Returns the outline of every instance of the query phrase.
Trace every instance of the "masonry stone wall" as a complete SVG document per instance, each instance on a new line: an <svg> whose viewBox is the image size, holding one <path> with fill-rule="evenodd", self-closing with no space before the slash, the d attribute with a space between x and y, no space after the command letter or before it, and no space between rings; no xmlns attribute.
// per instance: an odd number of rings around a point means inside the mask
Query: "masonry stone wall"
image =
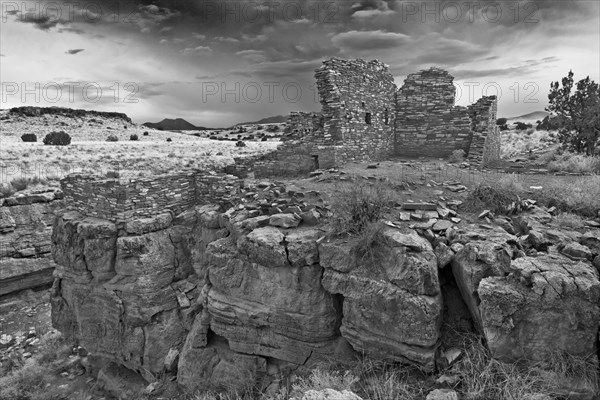
<svg viewBox="0 0 600 400"><path fill-rule="evenodd" d="M456 150L462 150L474 161L484 164L500 159L500 134L495 124L497 103L495 96L485 97L469 107L455 106L455 94L454 79L448 72L438 68L423 70L409 75L399 91L394 83L394 79L387 66L379 61L343 60L334 58L326 61L315 73L322 109L321 113L291 113L282 144L275 152L243 164L245 171L253 169L256 177L302 175L315 169L337 167L351 161L376 161L393 157L425 157L446 158Z"/></svg>
<svg viewBox="0 0 600 400"><path fill-rule="evenodd" d="M461 149L468 154L472 135L471 128L472 123L468 109L464 107L454 106L455 96L455 88L453 84L453 77L446 71L436 68L433 68L409 75L397 95L397 116L395 124L394 154L401 156L448 157L453 151Z"/></svg>
<svg viewBox="0 0 600 400"><path fill-rule="evenodd" d="M396 87L386 65L378 61L350 60L332 59L324 62L315 74L323 110L324 122L324 145L344 145L341 162L371 160L388 158L393 150L391 145L394 132L394 123L395 115L394 106Z"/></svg>
<svg viewBox="0 0 600 400"><path fill-rule="evenodd" d="M226 203L235 195L239 182L237 178L229 175L212 175L202 171L190 171L145 178L124 180L114 179L104 179L98 180L97 177L76 174L70 175L60 181L64 193L70 200L67 206L69 210L78 211L86 215L115 222L123 221L133 218L151 217L166 212L170 212L176 215L190 208L195 204Z"/></svg>
<svg viewBox="0 0 600 400"><path fill-rule="evenodd" d="M468 107L470 116L472 123L471 129L474 133L470 145L470 158L481 161L481 163L485 165L500 159L500 132L498 127L495 122L497 118L497 103L496 96L485 96L473 104Z"/></svg>

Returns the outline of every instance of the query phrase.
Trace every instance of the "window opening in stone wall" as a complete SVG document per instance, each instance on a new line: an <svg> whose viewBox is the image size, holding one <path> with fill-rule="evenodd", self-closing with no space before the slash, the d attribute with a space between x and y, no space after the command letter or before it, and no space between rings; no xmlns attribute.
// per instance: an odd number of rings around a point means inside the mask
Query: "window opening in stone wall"
<svg viewBox="0 0 600 400"><path fill-rule="evenodd" d="M367 112L365 116L365 120L366 124L371 125L372 121L372 114L369 112Z"/></svg>
<svg viewBox="0 0 600 400"><path fill-rule="evenodd" d="M384 121L385 125L389 125L389 120L388 109L386 108L384 112Z"/></svg>
<svg viewBox="0 0 600 400"><path fill-rule="evenodd" d="M312 155L313 165L314 169L317 170L319 169L319 159L318 155Z"/></svg>
<svg viewBox="0 0 600 400"><path fill-rule="evenodd" d="M364 108L365 108L365 103L363 102L361 102L361 107Z"/></svg>

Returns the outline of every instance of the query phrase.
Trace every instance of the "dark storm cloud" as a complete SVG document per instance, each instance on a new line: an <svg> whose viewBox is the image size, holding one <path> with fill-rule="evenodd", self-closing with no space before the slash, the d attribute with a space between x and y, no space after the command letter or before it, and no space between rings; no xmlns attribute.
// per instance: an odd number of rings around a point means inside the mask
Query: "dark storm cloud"
<svg viewBox="0 0 600 400"><path fill-rule="evenodd" d="M65 52L67 54L74 55L79 53L85 50L86 49L70 49Z"/></svg>

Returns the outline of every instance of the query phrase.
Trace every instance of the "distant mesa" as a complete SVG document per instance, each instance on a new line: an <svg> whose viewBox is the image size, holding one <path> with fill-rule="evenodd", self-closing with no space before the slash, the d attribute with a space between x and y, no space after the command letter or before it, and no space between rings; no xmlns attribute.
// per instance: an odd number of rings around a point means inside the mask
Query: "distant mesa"
<svg viewBox="0 0 600 400"><path fill-rule="evenodd" d="M515 117L507 118L508 121L518 121L516 120L525 121L523 120L532 121L542 120L546 117L550 115L550 113L545 111L536 111L531 113Z"/></svg>
<svg viewBox="0 0 600 400"><path fill-rule="evenodd" d="M44 115L59 115L71 118L96 117L121 119L126 122L132 123L131 119L124 113L95 111L91 110L78 109L74 109L62 107L45 107L23 106L21 107L15 107L10 109L10 114L28 117L36 117Z"/></svg>
<svg viewBox="0 0 600 400"><path fill-rule="evenodd" d="M175 119L164 119L157 123L147 122L142 125L153 129L167 131L175 131L198 130L207 130L211 128L208 128L196 126L181 118Z"/></svg>
<svg viewBox="0 0 600 400"><path fill-rule="evenodd" d="M247 122L239 123L233 126L256 124L254 125L263 124L270 124L283 123L287 122L289 116L277 115L279 116L275 116L264 118L260 120L253 122Z"/></svg>

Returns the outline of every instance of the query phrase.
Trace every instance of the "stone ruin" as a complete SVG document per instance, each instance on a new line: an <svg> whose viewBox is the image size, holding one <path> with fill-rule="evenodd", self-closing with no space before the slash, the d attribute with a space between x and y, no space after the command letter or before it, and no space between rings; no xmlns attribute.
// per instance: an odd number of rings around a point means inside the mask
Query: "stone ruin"
<svg viewBox="0 0 600 400"><path fill-rule="evenodd" d="M52 255L57 264L51 301L53 326L86 350L85 367L98 375L98 383L117 398L128 399L165 373L176 374L178 383L191 390L243 390L248 387L277 390L277 382L291 373L306 371L325 360L350 360L365 354L373 359L412 364L428 372L444 366L445 327L483 335L493 357L506 362L534 362L548 360L557 352L596 358L600 316L600 282L594 264L600 266L600 234L548 231L543 222L553 218L537 206L530 214L499 225L452 223L453 209L439 206L436 211L424 211L418 217L435 214L434 225L419 229L406 222L393 220L374 238L375 260L359 255L352 240L330 236L321 220L331 214L328 204L318 192L279 182L245 180L228 175L186 171L162 176L126 181L70 176L61 181L66 207L55 218L52 235ZM382 125L381 136L391 131Z"/></svg>
<svg viewBox="0 0 600 400"><path fill-rule="evenodd" d="M315 73L322 109L321 113L291 113L282 144L277 151L264 157L254 164L256 176L289 175L298 175L320 168L337 167L351 161L379 161L397 156L408 157L446 157L456 150L463 150L466 156L473 161L485 165L500 158L500 137L496 123L497 101L495 96L486 96L468 107L454 106L456 89L452 76L442 69L433 68L409 75L401 88L397 88L387 66L379 61L329 59Z"/></svg>

